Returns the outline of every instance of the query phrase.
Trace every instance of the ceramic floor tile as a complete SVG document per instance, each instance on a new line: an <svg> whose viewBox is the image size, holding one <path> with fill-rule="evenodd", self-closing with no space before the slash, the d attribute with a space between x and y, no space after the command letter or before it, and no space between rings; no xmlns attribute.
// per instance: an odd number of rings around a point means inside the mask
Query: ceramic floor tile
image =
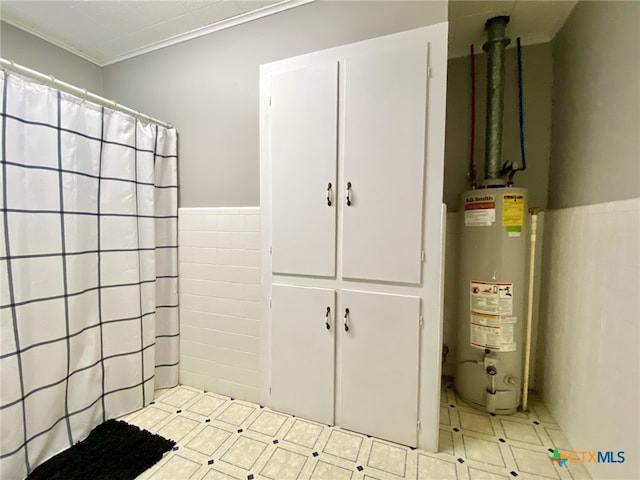
<svg viewBox="0 0 640 480"><path fill-rule="evenodd" d="M484 415L463 411L459 411L458 413L460 420L460 425L462 429L478 433L490 435L496 435L488 415Z"/></svg>
<svg viewBox="0 0 640 480"><path fill-rule="evenodd" d="M550 462L547 447L570 450L569 443L543 404L532 399L530 413L505 416L491 416L464 403L446 383L441 396L439 453L433 454L392 443L280 413L245 402L181 386L155 393L156 403L125 416L126 421L184 443L175 450L167 453L159 463L139 476L138 480L246 480L252 477L258 480L398 480L437 480L446 479L469 480L540 480L591 480L583 463L571 464L560 469Z"/></svg>
<svg viewBox="0 0 640 480"><path fill-rule="evenodd" d="M505 465L500 449L497 443L475 438L464 434L463 437L466 458L493 465L504 467Z"/></svg>
<svg viewBox="0 0 640 480"><path fill-rule="evenodd" d="M499 419L504 430L506 439L510 440L514 440L531 444L542 445L542 443L534 428L530 425L515 422L504 419Z"/></svg>
<svg viewBox="0 0 640 480"><path fill-rule="evenodd" d="M182 407L190 401L197 397L200 393L184 388L179 388L168 395L160 397L160 402L177 407Z"/></svg>
<svg viewBox="0 0 640 480"><path fill-rule="evenodd" d="M153 406L149 406L143 410L140 414L132 418L129 422L143 429L149 430L153 430L155 426L165 419L171 415L171 414L163 410L157 408Z"/></svg>
<svg viewBox="0 0 640 480"><path fill-rule="evenodd" d="M543 405L539 404L535 404L530 407L534 411L540 422L556 424L555 420L549 412Z"/></svg>
<svg viewBox="0 0 640 480"><path fill-rule="evenodd" d="M479 412L475 408L468 403L454 391L453 395L454 399L453 403L455 404L460 408L465 409L468 411L475 412Z"/></svg>
<svg viewBox="0 0 640 480"><path fill-rule="evenodd" d="M454 404L454 405L458 403L459 399L458 399L454 389L452 388L447 388L447 392L446 401L445 403L449 405Z"/></svg>
<svg viewBox="0 0 640 480"><path fill-rule="evenodd" d="M569 473L572 480L591 480L591 477L585 467L583 463L569 463L566 467Z"/></svg>
<svg viewBox="0 0 640 480"><path fill-rule="evenodd" d="M450 426L451 424L449 413L449 408L445 407L441 407L440 412L440 425Z"/></svg>
<svg viewBox="0 0 640 480"><path fill-rule="evenodd" d="M308 459L308 457L292 451L281 448L277 448L260 472L260 475L274 480L287 479L297 479Z"/></svg>
<svg viewBox="0 0 640 480"><path fill-rule="evenodd" d="M511 414L510 413L509 417L521 419L525 420L529 420L529 421L537 419L537 418L533 412L524 412L518 411Z"/></svg>
<svg viewBox="0 0 640 480"><path fill-rule="evenodd" d="M162 396L171 390L172 390L176 387L172 387L168 388L162 388L154 390L154 400L156 400L156 401Z"/></svg>
<svg viewBox="0 0 640 480"><path fill-rule="evenodd" d="M407 470L407 459L408 449L381 442L377 440L373 440L368 460L366 465L398 476L404 477Z"/></svg>
<svg viewBox="0 0 640 480"><path fill-rule="evenodd" d="M549 428L545 428L545 430L549 436L555 448L563 450L571 450L572 447L564 435L561 430Z"/></svg>
<svg viewBox="0 0 640 480"><path fill-rule="evenodd" d="M249 417L256 409L239 403L231 403L228 407L223 410L220 414L216 416L216 420L238 427L245 421L249 418Z"/></svg>
<svg viewBox="0 0 640 480"><path fill-rule="evenodd" d="M455 453L454 449L453 436L451 432L446 430L440 429L439 434L439 446L438 451L441 453L446 453L452 455L456 454Z"/></svg>
<svg viewBox="0 0 640 480"><path fill-rule="evenodd" d="M350 433L338 430L333 430L322 452L332 455L354 462L357 460L363 440L363 437Z"/></svg>
<svg viewBox="0 0 640 480"><path fill-rule="evenodd" d="M285 415L266 410L262 410L258 416L247 428L247 430L255 431L262 434L273 437L276 435L289 417Z"/></svg>
<svg viewBox="0 0 640 480"><path fill-rule="evenodd" d="M168 480L187 479L193 475L200 467L200 464L184 457L178 455L173 456L166 462L151 476L151 480Z"/></svg>
<svg viewBox="0 0 640 480"><path fill-rule="evenodd" d="M469 474L470 480L509 480L509 476L501 475L483 470L479 468L470 467L468 470Z"/></svg>
<svg viewBox="0 0 640 480"><path fill-rule="evenodd" d="M249 471L254 465L260 456L268 446L266 443L252 439L243 436L238 438L230 448L222 455L221 460L229 464L243 469Z"/></svg>
<svg viewBox="0 0 640 480"><path fill-rule="evenodd" d="M185 445L186 447L201 453L207 456L212 456L216 450L222 446L224 442L228 440L234 433L212 426L208 425Z"/></svg>
<svg viewBox="0 0 640 480"><path fill-rule="evenodd" d="M214 469L210 469L200 480L244 480L242 477L232 476L223 472Z"/></svg>
<svg viewBox="0 0 640 480"><path fill-rule="evenodd" d="M200 424L194 420L180 416L177 416L157 431L159 434L178 443L189 433Z"/></svg>
<svg viewBox="0 0 640 480"><path fill-rule="evenodd" d="M512 446L511 449L512 453L517 465L518 471L547 478L558 479L559 477L553 465L549 459L549 454L545 452L539 452L518 447Z"/></svg>
<svg viewBox="0 0 640 480"><path fill-rule="evenodd" d="M418 469L417 480L432 480L436 479L441 480L454 480L457 478L456 473L456 467L455 463L436 458L420 453L418 455Z"/></svg>
<svg viewBox="0 0 640 480"><path fill-rule="evenodd" d="M213 414L218 408L224 404L226 400L221 398L216 397L211 395L205 395L188 408L188 410L197 414L205 416L209 416Z"/></svg>
<svg viewBox="0 0 640 480"><path fill-rule="evenodd" d="M296 418L295 422L284 438L284 440L303 447L311 449L315 447L316 443L325 428L321 425L312 423Z"/></svg>
<svg viewBox="0 0 640 480"><path fill-rule="evenodd" d="M310 480L349 480L353 477L353 472L345 468L322 461L318 461L311 475Z"/></svg>

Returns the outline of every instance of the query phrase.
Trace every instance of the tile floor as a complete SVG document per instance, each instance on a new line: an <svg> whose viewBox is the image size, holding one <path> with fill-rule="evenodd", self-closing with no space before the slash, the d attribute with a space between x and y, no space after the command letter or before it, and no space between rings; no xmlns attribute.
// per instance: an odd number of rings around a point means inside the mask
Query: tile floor
<svg viewBox="0 0 640 480"><path fill-rule="evenodd" d="M440 453L434 454L284 414L257 405L184 386L157 392L154 404L121 419L177 441L177 445L157 464L140 476L137 480L215 480L226 479L249 480L267 479L272 480L326 480L455 479L464 480L536 479L581 480L590 478L582 464L566 464L562 469L548 459L553 449L570 450L570 445L542 403L532 400L529 414L520 413L510 416L491 416L474 410L459 399L445 378L441 399Z"/></svg>

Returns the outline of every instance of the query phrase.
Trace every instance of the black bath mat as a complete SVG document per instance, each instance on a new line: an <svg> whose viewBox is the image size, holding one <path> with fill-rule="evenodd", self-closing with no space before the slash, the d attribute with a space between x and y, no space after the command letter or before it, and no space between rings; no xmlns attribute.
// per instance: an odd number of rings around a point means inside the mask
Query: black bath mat
<svg viewBox="0 0 640 480"><path fill-rule="evenodd" d="M94 428L86 439L53 457L39 466L28 476L28 480L132 480L161 459L164 453L169 451L176 443L122 421L109 420Z"/></svg>

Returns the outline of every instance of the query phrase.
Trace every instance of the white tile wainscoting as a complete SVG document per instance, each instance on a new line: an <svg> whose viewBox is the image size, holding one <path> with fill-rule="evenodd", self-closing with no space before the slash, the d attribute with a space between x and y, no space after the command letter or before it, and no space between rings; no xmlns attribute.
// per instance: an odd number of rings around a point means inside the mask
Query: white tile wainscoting
<svg viewBox="0 0 640 480"><path fill-rule="evenodd" d="M538 344L538 384L542 389L545 403L577 450L626 451L627 455L624 463L616 465L592 463L585 464L594 478L640 479L640 424L639 420L640 390L640 198L621 201L548 211L546 221L540 318L540 340Z"/></svg>
<svg viewBox="0 0 640 480"><path fill-rule="evenodd" d="M258 402L259 368L260 291L260 228L259 208L179 208L179 275L181 335L180 346L180 383L249 401Z"/></svg>

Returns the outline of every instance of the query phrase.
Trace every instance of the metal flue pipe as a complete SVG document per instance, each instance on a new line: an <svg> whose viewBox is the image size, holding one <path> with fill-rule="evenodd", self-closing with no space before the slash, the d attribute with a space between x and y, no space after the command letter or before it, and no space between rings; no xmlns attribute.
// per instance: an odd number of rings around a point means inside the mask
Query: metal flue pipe
<svg viewBox="0 0 640 480"><path fill-rule="evenodd" d="M487 102L485 156L485 179L490 181L500 178L502 166L502 143L503 123L505 68L505 50L510 41L505 35L506 26L509 21L509 16L499 16L487 20L485 27L488 37L487 42L483 45L483 49L487 54L488 58L487 67Z"/></svg>

